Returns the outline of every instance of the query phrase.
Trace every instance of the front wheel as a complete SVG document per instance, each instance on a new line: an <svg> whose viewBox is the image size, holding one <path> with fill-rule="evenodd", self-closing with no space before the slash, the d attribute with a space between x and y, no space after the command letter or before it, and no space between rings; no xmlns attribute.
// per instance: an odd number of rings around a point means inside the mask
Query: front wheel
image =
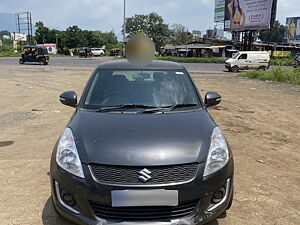
<svg viewBox="0 0 300 225"><path fill-rule="evenodd" d="M261 66L260 68L259 66L259 70L264 71L266 71L267 68L265 66Z"/></svg>
<svg viewBox="0 0 300 225"><path fill-rule="evenodd" d="M45 59L40 59L39 61L40 65L47 65L47 63Z"/></svg>
<svg viewBox="0 0 300 225"><path fill-rule="evenodd" d="M24 64L24 60L21 58L20 57L19 62L20 64Z"/></svg>
<svg viewBox="0 0 300 225"><path fill-rule="evenodd" d="M238 73L240 69L239 68L238 66L234 66L234 68L233 66L231 70L233 71L231 72Z"/></svg>

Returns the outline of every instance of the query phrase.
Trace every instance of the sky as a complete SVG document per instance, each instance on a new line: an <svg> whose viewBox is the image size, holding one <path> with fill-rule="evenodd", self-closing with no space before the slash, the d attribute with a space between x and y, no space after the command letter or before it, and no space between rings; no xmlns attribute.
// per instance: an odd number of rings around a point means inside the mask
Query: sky
<svg viewBox="0 0 300 225"><path fill-rule="evenodd" d="M0 0L0 13L13 13L27 11L31 11L33 22L42 21L48 27L63 30L72 25L77 25L82 29L109 31L114 30L117 36L121 37L121 28L123 21L123 6L124 0L35 0ZM171 25L175 23L184 25L190 30L198 30L203 31L214 27L213 17L215 0L126 0L126 16L130 17L136 14L147 14L151 12L155 12L162 16L167 24ZM300 16L300 0L278 0L278 4L277 19L284 24L286 17L296 16ZM15 24L15 21L2 21L0 16L0 30L6 23Z"/></svg>

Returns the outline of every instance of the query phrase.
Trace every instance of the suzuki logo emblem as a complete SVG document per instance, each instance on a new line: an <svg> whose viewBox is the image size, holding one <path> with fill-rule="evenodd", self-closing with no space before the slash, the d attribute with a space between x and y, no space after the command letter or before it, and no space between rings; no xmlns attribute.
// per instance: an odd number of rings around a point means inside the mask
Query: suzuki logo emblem
<svg viewBox="0 0 300 225"><path fill-rule="evenodd" d="M147 170L149 169L144 168L144 169L138 172L139 175L141 175L137 178L139 179L145 183L152 178L151 177L150 175L152 174L151 171Z"/></svg>

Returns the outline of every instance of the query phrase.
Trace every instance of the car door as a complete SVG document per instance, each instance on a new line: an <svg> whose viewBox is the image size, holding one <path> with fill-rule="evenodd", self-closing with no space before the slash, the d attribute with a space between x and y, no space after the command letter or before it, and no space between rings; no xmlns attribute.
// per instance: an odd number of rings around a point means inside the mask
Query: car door
<svg viewBox="0 0 300 225"><path fill-rule="evenodd" d="M258 69L260 66L260 54L256 53L251 53L249 54L248 55L248 69Z"/></svg>
<svg viewBox="0 0 300 225"><path fill-rule="evenodd" d="M238 62L239 60L238 65L241 70L242 69L248 69L248 54L246 53L242 53L239 57Z"/></svg>

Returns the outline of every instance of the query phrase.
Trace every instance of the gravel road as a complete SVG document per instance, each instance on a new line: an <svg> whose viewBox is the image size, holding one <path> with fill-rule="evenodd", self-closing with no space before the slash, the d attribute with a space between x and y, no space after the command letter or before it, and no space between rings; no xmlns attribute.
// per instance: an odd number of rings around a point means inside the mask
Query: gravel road
<svg viewBox="0 0 300 225"><path fill-rule="evenodd" d="M227 217L213 221L208 225L252 225L256 224L273 225L298 225L300 220L300 197L299 193L300 179L300 155L299 151L300 141L300 86L268 82L239 78L232 74L226 73L207 73L207 69L203 69L203 73L193 73L193 77L202 95L209 91L218 91L223 97L223 101L219 106L212 108L210 112L225 134L234 152L236 169L235 178L235 195L232 208L227 212ZM59 104L58 96L62 91L74 90L80 95L87 80L99 60L95 62L91 60L91 65L80 66L75 64L71 66L67 62L74 59L53 58L53 63L48 66L42 66L10 64L12 59L0 58L0 178L0 225L18 225L22 224L33 225L71 225L56 215L50 203L49 168L49 161L52 149L57 139L75 109ZM217 65L210 65L211 69L219 70Z"/></svg>

